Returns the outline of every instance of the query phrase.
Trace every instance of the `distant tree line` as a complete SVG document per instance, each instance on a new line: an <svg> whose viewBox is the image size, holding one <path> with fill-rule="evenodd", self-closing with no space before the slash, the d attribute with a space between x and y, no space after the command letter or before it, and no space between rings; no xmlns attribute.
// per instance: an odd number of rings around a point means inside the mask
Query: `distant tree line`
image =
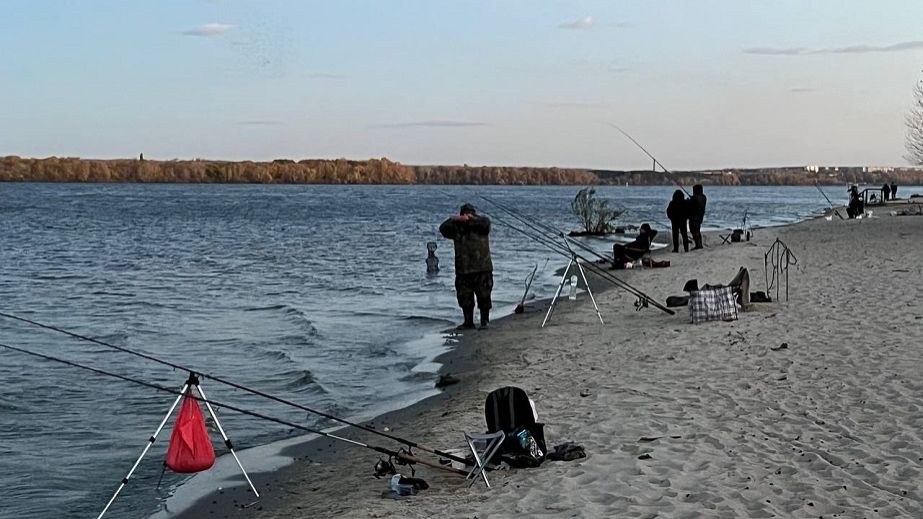
<svg viewBox="0 0 923 519"><path fill-rule="evenodd" d="M36 159L9 156L0 158L0 181L27 182L118 182L163 183L358 184L438 184L583 185L597 182L597 176L586 170L550 168L442 166L408 166L382 158L362 161L341 159L331 160L276 160L271 162L188 160L161 161L124 159L106 160L55 157Z"/></svg>
<svg viewBox="0 0 923 519"><path fill-rule="evenodd" d="M686 186L698 183L709 185L796 185L862 183L876 184L893 181L899 184L923 184L923 170L901 169L889 172L865 171L861 168L842 168L838 171L807 172L802 168L775 168L668 173L645 171L617 171L557 168L454 166L418 166L404 165L384 158L358 161L345 159L327 160L314 159L297 161L281 159L270 162L193 160L174 160L166 161L125 159L103 160L53 157L39 159L8 156L0 158L0 182L90 182L316 184L471 184L526 185L668 185L676 181Z"/></svg>

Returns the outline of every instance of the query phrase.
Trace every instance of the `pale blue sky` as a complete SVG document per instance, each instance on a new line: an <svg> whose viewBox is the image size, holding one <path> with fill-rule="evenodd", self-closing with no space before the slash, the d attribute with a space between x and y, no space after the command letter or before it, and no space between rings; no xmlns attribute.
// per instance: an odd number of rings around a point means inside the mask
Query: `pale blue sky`
<svg viewBox="0 0 923 519"><path fill-rule="evenodd" d="M923 74L923 1L596 0L377 0L1 0L0 35L0 155L114 157L246 159L387 157L406 163L533 165L614 168L650 167L648 159L607 124L622 125L670 168L820 164L903 164L904 117L914 84Z"/></svg>

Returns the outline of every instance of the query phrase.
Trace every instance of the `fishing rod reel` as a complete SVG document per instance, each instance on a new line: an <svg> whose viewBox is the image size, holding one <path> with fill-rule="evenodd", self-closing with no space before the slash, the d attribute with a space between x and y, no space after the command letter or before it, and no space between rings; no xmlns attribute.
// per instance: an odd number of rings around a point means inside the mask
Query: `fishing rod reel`
<svg viewBox="0 0 923 519"><path fill-rule="evenodd" d="M374 465L373 474L376 478L397 474L397 470L396 466L405 466L409 467L411 473L411 477L415 477L415 470L412 462L407 461L403 456L405 455L410 457L414 457L412 450L401 448L397 456L391 456L386 460L379 458L378 462Z"/></svg>
<svg viewBox="0 0 923 519"><path fill-rule="evenodd" d="M410 457L415 456L411 449L402 448L398 451L400 456L393 461L398 465L410 467L411 474L411 478L415 476L415 471L413 463L404 458L403 455Z"/></svg>
<svg viewBox="0 0 923 519"><path fill-rule="evenodd" d="M640 311L645 308L649 308L649 298L645 298L639 297L637 301L633 302L636 309L636 311Z"/></svg>
<svg viewBox="0 0 923 519"><path fill-rule="evenodd" d="M380 457L374 466L373 475L378 479L384 476L391 476L397 473L397 471L394 465L391 460L394 458L389 457L388 461L381 458Z"/></svg>

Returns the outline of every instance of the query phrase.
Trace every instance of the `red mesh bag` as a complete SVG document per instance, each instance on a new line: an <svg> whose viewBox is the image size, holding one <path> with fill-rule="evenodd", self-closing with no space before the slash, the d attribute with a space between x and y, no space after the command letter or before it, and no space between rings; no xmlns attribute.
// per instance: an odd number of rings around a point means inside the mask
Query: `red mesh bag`
<svg viewBox="0 0 923 519"><path fill-rule="evenodd" d="M193 473L203 471L213 466L215 459L215 454L198 401L187 392L174 426L167 451L165 464L171 470L178 473Z"/></svg>

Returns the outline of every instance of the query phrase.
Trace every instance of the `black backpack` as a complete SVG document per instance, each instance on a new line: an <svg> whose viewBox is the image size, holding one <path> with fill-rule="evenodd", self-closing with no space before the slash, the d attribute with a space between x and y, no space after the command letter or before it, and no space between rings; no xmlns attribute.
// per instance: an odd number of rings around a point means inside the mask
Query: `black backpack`
<svg viewBox="0 0 923 519"><path fill-rule="evenodd" d="M513 467L532 467L540 465L547 452L544 435L544 424L536 422L533 408L525 391L517 387L507 386L496 390L488 394L485 404L485 416L488 432L503 431L506 435L500 450L501 457ZM534 440L539 449L537 453L523 446L520 437L525 433Z"/></svg>

